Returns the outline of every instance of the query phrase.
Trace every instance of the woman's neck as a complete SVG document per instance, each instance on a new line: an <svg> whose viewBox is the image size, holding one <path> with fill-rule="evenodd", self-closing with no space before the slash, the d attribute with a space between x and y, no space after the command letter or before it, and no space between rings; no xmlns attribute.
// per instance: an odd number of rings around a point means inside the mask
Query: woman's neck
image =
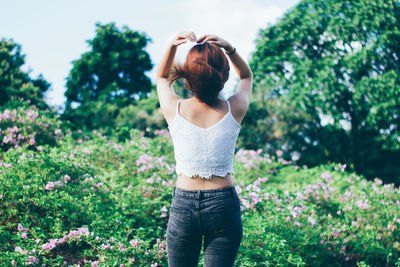
<svg viewBox="0 0 400 267"><path fill-rule="evenodd" d="M210 105L207 104L203 102L198 98L194 96L188 99L189 100L194 103L197 104L204 106L211 107ZM218 98L215 103L217 104L215 106L211 106L213 107L216 108L214 107L219 107L221 103L221 100Z"/></svg>

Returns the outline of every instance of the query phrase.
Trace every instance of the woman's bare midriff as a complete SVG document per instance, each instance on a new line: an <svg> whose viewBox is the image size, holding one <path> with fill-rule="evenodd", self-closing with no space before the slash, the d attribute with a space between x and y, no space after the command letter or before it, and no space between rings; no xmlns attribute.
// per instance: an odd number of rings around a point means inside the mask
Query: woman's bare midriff
<svg viewBox="0 0 400 267"><path fill-rule="evenodd" d="M176 183L176 187L186 190L199 190L218 189L227 187L234 186L234 179L232 175L228 174L224 177L216 176L212 176L212 178L208 180L198 177L189 177L182 174L178 174L177 182Z"/></svg>

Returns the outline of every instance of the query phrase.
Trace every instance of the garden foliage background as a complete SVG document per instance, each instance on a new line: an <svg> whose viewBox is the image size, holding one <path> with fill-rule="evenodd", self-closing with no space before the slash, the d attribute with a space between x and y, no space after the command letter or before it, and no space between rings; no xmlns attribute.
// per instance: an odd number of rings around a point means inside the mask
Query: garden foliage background
<svg viewBox="0 0 400 267"><path fill-rule="evenodd" d="M243 124L234 160L235 184L241 203L244 234L236 265L241 266L400 266L400 199L399 138L400 93L399 84L400 10L398 1L320 1L307 0L289 10L279 22L260 31L251 64L254 75L254 95ZM24 63L21 46L12 40L1 39L0 46L0 265L7 265L154 266L167 266L165 234L175 177L172 143L159 109L154 87L144 73L153 67L145 48L149 39L146 35L125 27L118 29L113 22L105 25L97 24L95 38L87 42L92 49L75 60L66 85L66 110L59 115L43 101L43 94L51 85L41 77L33 78L21 69ZM181 98L190 96L181 80L174 86Z"/></svg>

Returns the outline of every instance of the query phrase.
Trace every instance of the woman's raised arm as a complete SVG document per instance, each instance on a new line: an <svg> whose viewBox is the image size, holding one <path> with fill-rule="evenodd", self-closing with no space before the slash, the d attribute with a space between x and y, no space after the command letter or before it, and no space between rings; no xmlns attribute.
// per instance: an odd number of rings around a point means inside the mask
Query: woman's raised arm
<svg viewBox="0 0 400 267"><path fill-rule="evenodd" d="M170 87L168 79L173 64L176 52L178 46L188 41L196 42L196 37L194 33L186 31L182 31L176 35L168 46L167 50L158 68L157 73L157 92L159 100L160 106L161 111L168 123L170 122L175 115L175 111L176 101L180 98L176 95L172 85Z"/></svg>
<svg viewBox="0 0 400 267"><path fill-rule="evenodd" d="M253 75L251 70L248 64L243 59L232 45L227 41L217 36L212 34L207 34L198 39L199 43L205 42L209 42L218 46L225 49L226 53L231 61L240 79L237 89L234 95L229 98L230 104L231 102L233 108L232 112L234 116L240 124L244 117L247 110L250 102L250 98L252 91Z"/></svg>

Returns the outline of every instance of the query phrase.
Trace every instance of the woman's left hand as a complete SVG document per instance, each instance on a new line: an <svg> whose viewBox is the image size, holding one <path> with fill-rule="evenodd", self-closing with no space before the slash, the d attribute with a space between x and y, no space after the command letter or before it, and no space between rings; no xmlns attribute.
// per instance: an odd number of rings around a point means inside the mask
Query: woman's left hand
<svg viewBox="0 0 400 267"><path fill-rule="evenodd" d="M191 41L192 42L197 42L197 40L196 36L194 32L185 31L181 31L175 36L171 43L172 46L176 47L182 44L187 42L187 40Z"/></svg>

